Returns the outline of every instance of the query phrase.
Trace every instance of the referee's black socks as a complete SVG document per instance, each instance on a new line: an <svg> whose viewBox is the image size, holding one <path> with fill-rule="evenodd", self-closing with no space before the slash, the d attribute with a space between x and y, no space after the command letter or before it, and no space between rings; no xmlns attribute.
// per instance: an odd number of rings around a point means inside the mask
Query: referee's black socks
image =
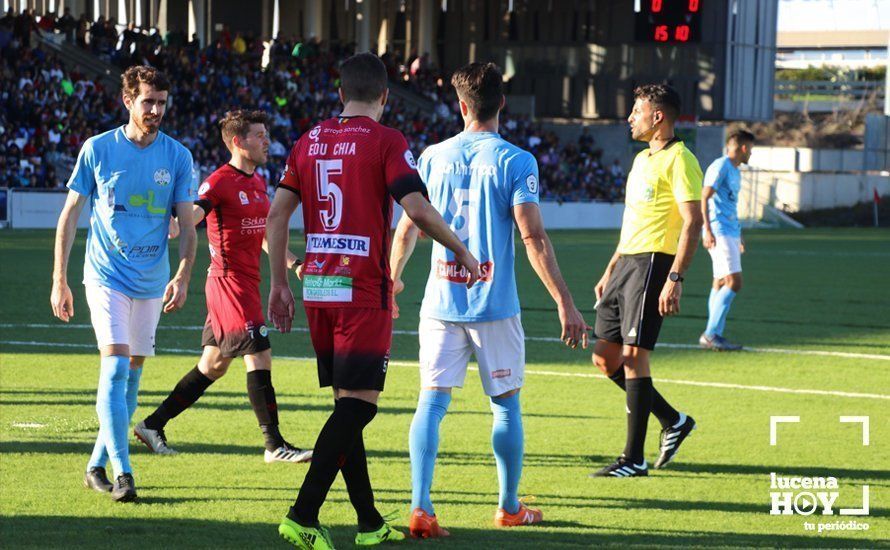
<svg viewBox="0 0 890 550"><path fill-rule="evenodd" d="M155 411L144 420L146 427L153 430L159 430L164 428L168 421L174 418L197 401L205 391L214 381L202 373L196 364L177 384L169 395Z"/></svg>
<svg viewBox="0 0 890 550"><path fill-rule="evenodd" d="M247 373L247 390L249 399L265 439L265 449L271 452L276 450L284 444L284 438L280 435L276 395L272 383L270 370L254 370Z"/></svg>
<svg viewBox="0 0 890 550"><path fill-rule="evenodd" d="M337 400L333 411L317 438L309 468L294 505L288 515L299 524L306 526L314 526L318 524L318 513L339 470L346 465L347 460L354 457L353 450L358 443L364 428L373 419L377 412L377 405L355 398L344 397ZM346 473L347 487L353 485L358 495L360 487L351 482L361 477L361 464L356 462L357 470L351 481ZM349 489L350 498L353 499L353 490ZM360 522L364 523L364 518L360 516ZM367 471L365 463L364 471L366 477Z"/></svg>
<svg viewBox="0 0 890 550"><path fill-rule="evenodd" d="M654 390L651 377L633 378L626 380L627 430L627 439L623 455L635 464L641 464L644 459L644 447L648 421L652 406Z"/></svg>
<svg viewBox="0 0 890 550"><path fill-rule="evenodd" d="M657 390L653 388L653 396L651 412L659 421L663 429L672 426L679 422L680 416L679 412L671 406ZM612 381L623 390L626 390L626 380L625 371L622 365L617 371L608 377Z"/></svg>

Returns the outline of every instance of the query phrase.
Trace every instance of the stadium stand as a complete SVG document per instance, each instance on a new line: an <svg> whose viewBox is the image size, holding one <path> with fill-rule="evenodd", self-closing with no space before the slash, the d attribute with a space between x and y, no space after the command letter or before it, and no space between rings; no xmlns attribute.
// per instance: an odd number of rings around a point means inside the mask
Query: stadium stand
<svg viewBox="0 0 890 550"><path fill-rule="evenodd" d="M0 93L0 187L62 188L83 139L118 125L123 118L117 90L103 85L101 80L66 66L59 57L35 44L30 33L54 33L120 69L135 64L150 64L166 72L173 83L173 99L161 128L190 147L201 180L225 161L226 154L215 123L228 109L257 108L272 112L270 162L262 171L270 184L275 183L290 147L314 122L334 115L339 111L337 61L352 53L354 45L280 38L271 44L264 64L265 45L255 37L224 31L217 41L204 47L180 33L171 33L162 39L156 28L144 31L129 23L120 33L116 21L100 18L94 22L71 16L34 18L32 13L15 14L11 9L0 21L0 55L2 59ZM605 166L592 137L585 131L575 143L561 143L557 136L525 116L507 114L501 120L501 135L533 153L539 161L542 199L558 201L623 201L624 173L620 165ZM382 56L395 85L433 107L426 110L393 94L382 123L402 130L416 153L459 132L462 128L455 94L444 77L422 56L405 60L389 51Z"/></svg>

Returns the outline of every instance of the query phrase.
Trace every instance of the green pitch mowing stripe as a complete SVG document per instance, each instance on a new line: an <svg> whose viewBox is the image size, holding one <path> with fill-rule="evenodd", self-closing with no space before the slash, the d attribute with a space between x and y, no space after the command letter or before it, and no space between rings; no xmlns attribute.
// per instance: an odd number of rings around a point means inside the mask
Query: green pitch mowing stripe
<svg viewBox="0 0 890 550"><path fill-rule="evenodd" d="M625 431L624 395L592 367L589 353L535 340L527 344L529 376L522 394L527 457L520 494L534 495L546 521L540 528L496 530L491 526L497 500L497 480L490 445L491 414L476 373L468 373L466 388L458 391L442 425L442 444L432 493L437 512L452 538L418 544L457 548L724 547L890 547L887 494L890 485L886 361L875 356L890 356L890 299L884 279L890 268L887 230L746 231L747 252L743 257L745 286L734 303L727 325L727 336L755 349L792 350L795 354L771 353L716 354L692 349L659 347L651 361L657 387L675 406L695 417L699 425L669 468L638 480L589 479L587 474L614 459L623 447ZM262 463L262 438L248 401L239 361L195 406L168 425L170 442L183 453L173 457L151 456L141 445L130 445L141 503L123 506L81 487L81 477L96 434L95 398L98 364L90 329L61 330L47 307L53 231L6 231L0 239L0 340L39 345L0 344L0 541L3 547L118 548L282 548L276 529L306 471L305 465ZM399 511L403 528L411 498L407 434L418 396L417 317L428 267L429 242L422 242L407 270L393 345L394 364L411 366L391 369L378 416L366 431L370 471L381 512ZM316 388L314 362L286 357L312 357L307 333L273 334L274 372L283 434L296 445L310 446L332 407L330 392ZM200 338L188 328L204 322L203 287L207 256L200 253L185 309L163 318L158 347L177 351L147 360L136 420L148 414L197 361ZM592 289L615 246L618 232L576 231L551 234L561 269L589 325L594 322ZM870 516L770 515L770 475L838 478L836 509L860 507L862 484L870 488ZM681 316L666 321L660 341L693 347L704 326L710 278L709 258L700 249L685 284ZM517 276L527 336L550 339L559 337L555 308L518 248ZM341 548L351 548L355 522L342 481L337 481L321 514ZM75 324L87 325L89 316L80 281L84 231L72 252L70 279L75 296ZM841 415L870 417L870 445L861 445L861 425L840 422ZM800 416L801 422L779 425L776 446L770 446L770 416ZM660 426L652 419L645 453L654 462ZM869 524L869 531L824 530L850 521ZM824 531L807 531L806 521Z"/></svg>
<svg viewBox="0 0 890 550"><path fill-rule="evenodd" d="M523 394L526 435L526 461L521 493L535 496L546 517L542 528L497 530L490 527L497 500L497 481L489 442L490 412L475 373L469 373L466 389L458 391L442 427L442 442L433 495L438 514L453 537L433 544L451 547L582 548L596 545L651 547L656 545L718 547L790 546L871 547L886 543L887 518L884 492L890 484L886 449L887 423L873 422L870 447L860 446L860 427L838 423L837 414L867 415L879 420L885 407L878 401L681 386L661 387L667 397L695 416L700 425L668 470L654 471L648 479L617 480L589 479L587 474L615 456L624 444L624 398L610 382L554 376L530 376ZM105 496L81 488L80 480L97 427L94 408L97 362L92 353L58 354L4 353L0 416L2 538L15 544L48 547L245 547L276 547L276 524L294 498L306 466L262 463L262 439L246 398L243 375L235 364L229 375L213 385L195 407L170 423L167 431L171 444L183 453L173 457L151 455L133 441L132 457L141 503L131 506L114 504ZM367 432L370 469L380 510L401 512L404 527L411 495L407 435L417 396L418 372L411 367L390 371L379 414ZM782 475L837 476L841 486L838 507L856 507L858 486L868 484L872 489L872 511L869 531L815 535L803 530L803 522L820 518L770 516L770 472ZM283 434L296 444L310 444L331 409L330 393L315 388L313 363L278 359L274 368ZM137 420L152 410L192 363L187 358L164 355L150 360L144 374ZM340 546L351 547L354 520L342 482L338 480L321 514ZM800 424L783 425L778 446L769 446L769 415L801 415ZM647 451L651 463L654 457L658 424L651 422ZM547 370L554 366L536 363L530 370Z"/></svg>

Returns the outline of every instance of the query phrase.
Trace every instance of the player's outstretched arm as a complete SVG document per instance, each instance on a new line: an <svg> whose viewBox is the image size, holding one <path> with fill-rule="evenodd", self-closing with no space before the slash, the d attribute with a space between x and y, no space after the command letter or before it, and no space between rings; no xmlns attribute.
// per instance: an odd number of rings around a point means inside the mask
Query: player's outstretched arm
<svg viewBox="0 0 890 550"><path fill-rule="evenodd" d="M420 192L412 192L401 198L400 203L406 214L419 228L432 238L450 250L455 254L455 260L468 270L467 288L471 287L480 277L480 269L478 260L472 255L460 239L451 230L436 210Z"/></svg>
<svg viewBox="0 0 890 550"><path fill-rule="evenodd" d="M300 203L300 196L287 188L280 187L275 196L267 218L266 229L267 253L269 257L271 276L271 285L268 303L268 317L278 331L284 333L290 332L295 310L295 301L288 284L287 273L287 256L289 233L289 219Z"/></svg>
<svg viewBox="0 0 890 550"><path fill-rule="evenodd" d="M74 316L73 296L67 281L67 269L71 250L77 230L77 222L88 197L72 190L68 194L58 222L54 250L54 258L53 281L51 293L51 306L55 316L66 323Z"/></svg>
<svg viewBox="0 0 890 550"><path fill-rule="evenodd" d="M166 287L163 300L164 304L163 309L164 313L170 313L183 307L187 298L188 289L196 252L197 238L193 216L194 204L190 202L180 202L175 204L175 208L180 237L179 244L179 265L176 273Z"/></svg>
<svg viewBox="0 0 890 550"><path fill-rule="evenodd" d="M686 201L678 204L679 211L683 220L683 225L680 236L677 253L671 268L671 272L685 273L689 267L698 245L703 223L702 214L699 201ZM682 292L682 282L668 279L665 284L659 298L659 313L664 317L680 313L680 300Z"/></svg>
<svg viewBox="0 0 890 550"><path fill-rule="evenodd" d="M585 350L588 344L588 336L587 332L590 328L577 308L559 269L554 250L544 227L539 207L536 203L529 202L519 204L513 207L513 216L525 247L531 265L557 305L562 331L561 340L573 349L580 343Z"/></svg>
<svg viewBox="0 0 890 550"><path fill-rule="evenodd" d="M408 215L403 215L400 219L395 232L390 256L391 276L393 283L393 294L392 313L394 319L399 317L399 310L396 296L404 290L404 284L401 279L405 266L413 253L420 230Z"/></svg>

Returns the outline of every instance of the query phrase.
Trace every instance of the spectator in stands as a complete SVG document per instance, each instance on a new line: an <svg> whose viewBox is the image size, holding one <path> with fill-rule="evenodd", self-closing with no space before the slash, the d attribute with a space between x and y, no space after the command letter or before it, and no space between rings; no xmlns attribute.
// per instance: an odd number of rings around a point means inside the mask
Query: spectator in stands
<svg viewBox="0 0 890 550"><path fill-rule="evenodd" d="M65 36L66 41L70 42L74 42L75 38L75 30L77 26L77 22L71 14L70 8L66 7L61 18L59 18L56 24L56 30Z"/></svg>
<svg viewBox="0 0 890 550"><path fill-rule="evenodd" d="M26 48L30 48L31 40L30 41L32 31L39 31L33 13L33 9L25 9L16 18L14 22L14 37Z"/></svg>
<svg viewBox="0 0 890 550"><path fill-rule="evenodd" d="M196 34L187 46L183 31L172 31L163 45L157 32L147 34L130 24L124 34L121 51L114 51L109 32L114 33L113 22L101 18L92 27L89 48L123 67L136 63L149 63L169 74L178 101L168 108L175 114L165 130L190 148L201 179L225 161L215 125L218 113L233 108L258 108L270 112L271 156L279 159L288 153L283 143L292 143L318 120L332 116L341 109L334 83L338 77L337 63L356 49L353 43L322 44L317 38L301 41L295 36L281 37L272 44L267 67L260 67L263 42L252 36L238 33L228 49L223 38L201 49ZM11 42L2 52L0 91L0 125L8 130L0 135L0 146L7 147L0 157L12 171L15 185L22 185L25 167L32 167L26 183L36 174L39 180L62 173L64 177L85 137L113 128L118 91L103 88L101 74L91 77L67 70L52 56ZM527 117L504 112L501 131L504 138L526 147L537 157L541 170L541 197L552 200L621 200L624 183L603 167L591 133L585 129L575 143L562 143L553 132L545 132ZM455 95L426 53L412 64L415 70L407 70L400 63L400 52L387 52L383 57L385 64L409 90L432 100L431 108L418 108L391 97L382 122L404 132L415 154L461 130ZM281 162L269 164L268 184L277 182ZM27 147L28 151L45 150L41 164L22 150ZM86 44L78 24L78 43ZM0 21L13 21L14 12Z"/></svg>
<svg viewBox="0 0 890 550"><path fill-rule="evenodd" d="M90 27L90 22L86 14L84 12L77 21L75 31L75 41L78 46L85 49L87 48L87 38Z"/></svg>
<svg viewBox="0 0 890 550"><path fill-rule="evenodd" d="M50 33L54 31L56 27L56 11L51 11L46 13L41 16L37 26L40 30L46 33Z"/></svg>

